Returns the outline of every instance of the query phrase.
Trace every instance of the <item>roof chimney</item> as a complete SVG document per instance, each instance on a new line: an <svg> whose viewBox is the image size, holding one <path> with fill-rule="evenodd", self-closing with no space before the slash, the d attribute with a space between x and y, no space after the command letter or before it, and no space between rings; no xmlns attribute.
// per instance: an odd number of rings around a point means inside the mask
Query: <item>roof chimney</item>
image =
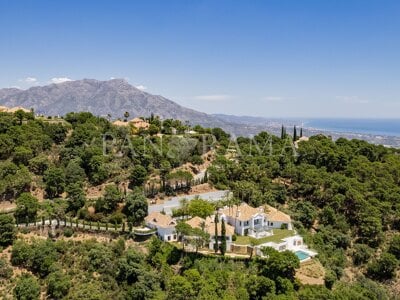
<svg viewBox="0 0 400 300"><path fill-rule="evenodd" d="M240 210L238 209L236 213L236 216L237 218L240 217Z"/></svg>

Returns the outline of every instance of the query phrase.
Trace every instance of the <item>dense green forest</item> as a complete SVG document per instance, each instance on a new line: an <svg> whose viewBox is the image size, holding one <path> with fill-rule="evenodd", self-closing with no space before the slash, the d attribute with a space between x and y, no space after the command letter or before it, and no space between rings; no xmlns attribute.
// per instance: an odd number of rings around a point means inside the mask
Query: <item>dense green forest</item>
<svg viewBox="0 0 400 300"><path fill-rule="evenodd" d="M60 119L35 118L32 113L20 111L13 114L0 112L0 201L13 201L17 206L10 214L0 214L0 246L4 249L0 257L0 298L37 299L43 294L52 299L384 299L395 298L399 291L397 274L400 257L400 206L400 158L398 150L369 144L365 141L340 139L334 141L322 135L300 141L284 132L280 138L263 132L253 138L232 138L219 128L208 129L197 126L193 127L176 120L161 120L157 117L145 118L151 127L133 134L129 127L114 126L105 118L96 117L89 113L71 113ZM295 226L308 245L318 251L318 259L326 269L324 286L303 285L293 276L299 263L292 253L271 251L267 258L236 259L183 252L174 245L161 242L156 238L140 243L129 243L130 236L110 238L107 242L69 240L28 236L23 229L16 230L14 225L54 218L62 220L70 218L105 224L126 224L130 227L140 225L147 213L148 198L169 196L189 191L195 183L190 172L179 169L183 164L201 165L209 151L215 152L204 180L219 189L231 189L234 196L232 202L244 201L253 206L269 203L295 218ZM105 186L102 196L88 197L89 188ZM74 234L67 228L60 234L66 237ZM195 134L186 134L190 128Z"/></svg>

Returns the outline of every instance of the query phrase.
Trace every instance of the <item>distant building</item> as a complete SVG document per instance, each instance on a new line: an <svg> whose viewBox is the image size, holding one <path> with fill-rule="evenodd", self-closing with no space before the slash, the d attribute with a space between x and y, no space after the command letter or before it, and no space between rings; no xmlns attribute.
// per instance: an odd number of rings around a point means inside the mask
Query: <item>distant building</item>
<svg viewBox="0 0 400 300"><path fill-rule="evenodd" d="M148 129L150 126L150 124L142 119L140 118L135 118L127 122L129 123L137 129Z"/></svg>
<svg viewBox="0 0 400 300"><path fill-rule="evenodd" d="M142 119L140 118L135 118L126 122L119 120L114 121L113 124L113 125L118 126L133 126L136 130L143 129L148 129L150 126L150 124Z"/></svg>
<svg viewBox="0 0 400 300"><path fill-rule="evenodd" d="M25 112L25 113L29 113L32 111L27 109L26 108L20 107L14 107L10 108L5 106L0 106L0 112L14 113L19 110L21 110Z"/></svg>
<svg viewBox="0 0 400 300"><path fill-rule="evenodd" d="M145 219L145 223L147 227L158 230L157 231L157 235L161 240L166 241L177 241L177 234L175 228L175 227L177 223L175 219L168 215L165 215L159 212L153 212L148 215Z"/></svg>

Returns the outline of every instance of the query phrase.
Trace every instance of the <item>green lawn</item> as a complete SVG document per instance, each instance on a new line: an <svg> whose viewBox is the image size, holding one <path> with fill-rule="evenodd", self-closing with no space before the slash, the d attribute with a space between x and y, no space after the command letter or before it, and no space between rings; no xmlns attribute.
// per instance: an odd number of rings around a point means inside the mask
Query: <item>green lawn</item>
<svg viewBox="0 0 400 300"><path fill-rule="evenodd" d="M273 229L274 234L272 236L256 239L249 236L237 236L237 239L233 243L240 245L250 245L252 240L254 243L256 245L262 244L268 242L274 242L278 243L280 241L284 238L291 236L292 236L296 233L292 230L282 229Z"/></svg>

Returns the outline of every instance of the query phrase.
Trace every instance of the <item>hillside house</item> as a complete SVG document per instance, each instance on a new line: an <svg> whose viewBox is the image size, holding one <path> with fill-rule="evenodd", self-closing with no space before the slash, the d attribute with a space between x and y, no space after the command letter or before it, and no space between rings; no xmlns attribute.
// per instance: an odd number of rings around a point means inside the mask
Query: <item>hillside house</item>
<svg viewBox="0 0 400 300"><path fill-rule="evenodd" d="M283 228L292 230L292 224L290 216L268 205L266 205L255 208L245 203L240 203L242 204L228 207L227 206L219 210L220 218L224 218L228 224L234 227L235 233L239 235L249 235L258 238L268 236L273 234L272 229L276 228L280 229Z"/></svg>
<svg viewBox="0 0 400 300"><path fill-rule="evenodd" d="M157 231L157 235L161 240L166 241L177 241L177 234L175 228L175 227L177 223L175 219L168 215L165 215L159 212L152 212L145 218L145 222L146 226L152 229L156 229Z"/></svg>

